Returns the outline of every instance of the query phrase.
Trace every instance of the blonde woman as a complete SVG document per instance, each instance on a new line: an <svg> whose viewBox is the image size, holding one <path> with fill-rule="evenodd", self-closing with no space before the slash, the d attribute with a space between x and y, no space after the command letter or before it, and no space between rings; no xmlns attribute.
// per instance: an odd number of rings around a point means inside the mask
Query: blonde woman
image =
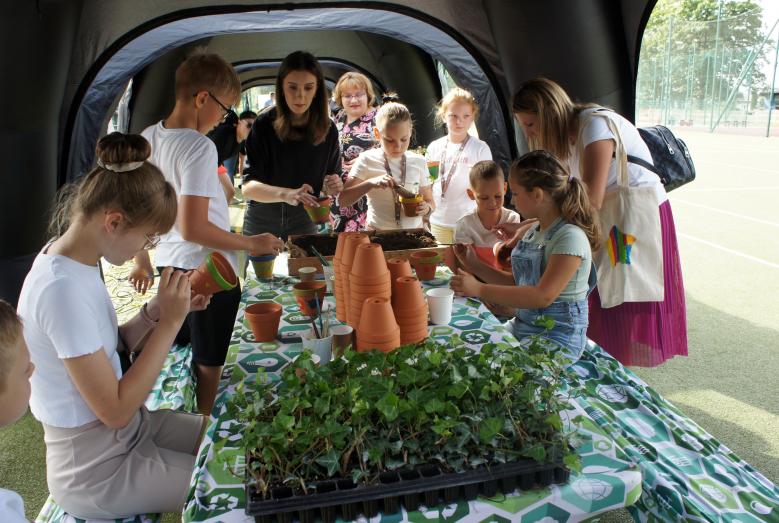
<svg viewBox="0 0 779 523"><path fill-rule="evenodd" d="M601 110L619 130L627 154L652 162L651 154L633 124L618 114L591 104L574 104L563 88L549 79L537 78L522 84L512 98L513 112L532 149L544 149L566 162L572 175L584 182L592 205L599 210L606 195L618 183L614 157L615 137L602 117L591 117L592 111ZM683 283L672 211L664 188L657 175L636 164L628 163L629 186L653 186L661 224L664 280L664 300L660 302L627 302L612 308L602 308L597 290L590 296L590 321L588 336L625 365L655 366L676 355L687 355L686 309Z"/></svg>
<svg viewBox="0 0 779 523"><path fill-rule="evenodd" d="M341 179L346 182L350 169L359 155L364 151L376 147L378 144L373 133L377 108L374 106L375 96L371 82L364 74L349 72L341 76L334 89L332 97L339 110L334 118L338 133L342 159ZM331 220L335 232L356 231L364 229L367 215L367 199L363 197L348 206L340 206L337 200L331 207Z"/></svg>

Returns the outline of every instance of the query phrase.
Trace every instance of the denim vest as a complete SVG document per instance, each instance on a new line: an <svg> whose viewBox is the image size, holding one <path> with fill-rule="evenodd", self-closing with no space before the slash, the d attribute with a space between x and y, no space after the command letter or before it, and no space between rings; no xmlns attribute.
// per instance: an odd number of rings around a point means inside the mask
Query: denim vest
<svg viewBox="0 0 779 523"><path fill-rule="evenodd" d="M588 325L588 302L585 298L577 301L566 301L556 300L546 308L536 309L518 309L515 317L507 323L516 338L521 341L530 336L544 333L544 327L536 325L536 320L543 315L555 320L555 326L544 336L559 346L565 356L574 362L578 360L587 343L586 333ZM540 244L520 241L512 251L511 256L512 271L517 286L535 286L540 282L541 270L546 244L562 226L566 225L566 221L560 220L546 232ZM592 263L588 280L588 296L596 284L596 269Z"/></svg>

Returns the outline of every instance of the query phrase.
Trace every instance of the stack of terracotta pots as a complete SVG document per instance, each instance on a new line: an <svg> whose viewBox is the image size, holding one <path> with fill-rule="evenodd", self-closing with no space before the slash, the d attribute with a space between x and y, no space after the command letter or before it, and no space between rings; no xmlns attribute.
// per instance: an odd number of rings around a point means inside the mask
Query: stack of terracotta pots
<svg viewBox="0 0 779 523"><path fill-rule="evenodd" d="M355 329L359 326L364 304L367 298L380 297L389 299L391 295L391 289L390 272L386 263L382 247L377 244L368 243L357 246L349 275L349 301L347 319L348 323Z"/></svg>
<svg viewBox="0 0 779 523"><path fill-rule="evenodd" d="M341 233L339 235L334 258L336 290L336 316L339 321L346 322L348 318L349 297L350 298L349 276L356 248L358 245L370 243L368 236L361 233Z"/></svg>
<svg viewBox="0 0 779 523"><path fill-rule="evenodd" d="M411 262L416 272L417 276L420 281L424 281L434 279L437 266L442 260L441 256L438 252L425 250L423 251L416 251L411 253Z"/></svg>
<svg viewBox="0 0 779 523"><path fill-rule="evenodd" d="M362 352L377 349L383 352L391 352L401 345L400 328L396 322L390 300L385 297L373 297L365 299L359 326L357 330L357 351Z"/></svg>
<svg viewBox="0 0 779 523"><path fill-rule="evenodd" d="M340 265L347 236L348 233L342 233L337 236L336 248L332 264L335 276L334 285L334 294L336 302L336 316L339 321L346 322L346 317L345 300L343 296L343 279L340 272L341 265Z"/></svg>
<svg viewBox="0 0 779 523"><path fill-rule="evenodd" d="M400 328L401 344L417 343L428 337L428 305L422 290L421 284L417 278L412 276L403 276L396 279L392 297L392 305L396 320Z"/></svg>
<svg viewBox="0 0 779 523"><path fill-rule="evenodd" d="M395 293L397 278L404 276L411 276L413 275L409 261L402 258L394 258L387 261L387 266L390 272L392 292L393 296Z"/></svg>

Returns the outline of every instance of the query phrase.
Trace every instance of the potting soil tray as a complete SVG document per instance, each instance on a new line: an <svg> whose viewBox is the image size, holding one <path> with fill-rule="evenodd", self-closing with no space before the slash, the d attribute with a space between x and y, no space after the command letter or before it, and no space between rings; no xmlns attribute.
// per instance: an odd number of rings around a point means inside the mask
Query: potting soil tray
<svg viewBox="0 0 779 523"><path fill-rule="evenodd" d="M334 521L338 515L345 521L356 519L359 514L369 518L376 516L380 511L386 516L399 511L401 502L407 511L416 511L422 504L431 508L442 502L450 504L463 499L470 501L476 499L480 494L488 498L493 497L499 493L510 494L518 488L524 491L539 487L546 487L553 483L562 484L568 481L571 472L560 463L538 463L532 460L522 460L512 463L480 468L462 473L443 473L436 465L383 473L379 477L379 485L363 487L357 485L350 479L336 479L316 482L311 488L316 492L305 495L295 495L290 487L281 487L270 490L271 499L261 500L250 484L246 486L246 513L262 523L277 521L284 523L292 521L295 516L303 523L312 522L320 518L326 523Z"/></svg>
<svg viewBox="0 0 779 523"><path fill-rule="evenodd" d="M371 242L382 246L386 259L399 258L408 259L412 252L423 250L433 250L442 254L446 247L439 247L433 236L428 232L421 229L407 229L395 231L360 231L369 236ZM288 270L290 275L297 276L299 268L307 266L316 267L318 272L322 272L321 263L311 249L312 245L323 257L332 262L335 251L338 233L329 234L293 235L288 236L287 247L289 251Z"/></svg>

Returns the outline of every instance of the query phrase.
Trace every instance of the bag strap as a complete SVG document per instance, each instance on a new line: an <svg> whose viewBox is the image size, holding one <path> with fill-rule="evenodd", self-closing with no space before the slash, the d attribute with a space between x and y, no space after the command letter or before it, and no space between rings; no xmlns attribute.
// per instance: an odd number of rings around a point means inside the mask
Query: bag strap
<svg viewBox="0 0 779 523"><path fill-rule="evenodd" d="M599 108L588 114L589 118L600 117L606 120L607 126L614 136L615 142L615 147L614 158L616 159L617 183L618 186L627 187L629 183L627 164L628 159L618 126L617 126L606 113L610 110L603 108ZM584 148L582 139L583 131L589 120L580 126L577 144L579 152L579 164L580 173L583 173L583 164Z"/></svg>
<svg viewBox="0 0 779 523"><path fill-rule="evenodd" d="M627 162L639 165L654 173L658 176L662 178L661 172L652 164L640 158L631 155L627 155Z"/></svg>

